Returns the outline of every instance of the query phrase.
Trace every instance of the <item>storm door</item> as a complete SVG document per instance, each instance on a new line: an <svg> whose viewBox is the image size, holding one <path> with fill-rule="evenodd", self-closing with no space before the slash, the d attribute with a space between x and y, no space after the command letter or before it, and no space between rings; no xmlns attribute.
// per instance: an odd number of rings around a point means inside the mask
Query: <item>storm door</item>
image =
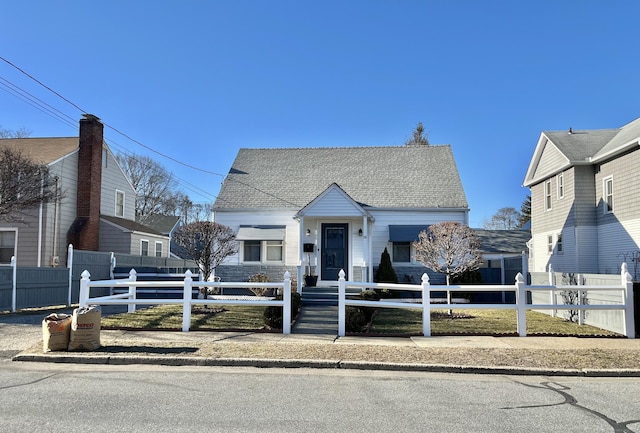
<svg viewBox="0 0 640 433"><path fill-rule="evenodd" d="M330 224L326 223L322 224L321 261L321 280L326 281L338 281L338 273L342 268L345 272L345 279L348 279L348 224Z"/></svg>

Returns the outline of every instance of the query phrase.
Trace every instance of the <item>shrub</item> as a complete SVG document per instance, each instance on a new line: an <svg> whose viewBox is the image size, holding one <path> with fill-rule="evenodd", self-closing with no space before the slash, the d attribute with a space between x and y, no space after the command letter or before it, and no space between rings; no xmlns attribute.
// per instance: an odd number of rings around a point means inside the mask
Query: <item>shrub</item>
<svg viewBox="0 0 640 433"><path fill-rule="evenodd" d="M273 329L282 329L283 325L283 311L282 307L276 306L268 306L264 312L264 321L267 326ZM296 292L291 292L291 319L295 318L301 307L302 303L302 299L300 294ZM278 295L275 299L280 300L283 299L282 295Z"/></svg>
<svg viewBox="0 0 640 433"><path fill-rule="evenodd" d="M376 282L383 283L391 283L398 284L398 278L396 273L392 265L390 256L386 247L381 256L381 261L376 273Z"/></svg>
<svg viewBox="0 0 640 433"><path fill-rule="evenodd" d="M248 280L250 282L269 282L269 279L267 275L262 273L258 273L250 276ZM248 289L256 296L266 296L268 292L273 289L268 288L254 287Z"/></svg>
<svg viewBox="0 0 640 433"><path fill-rule="evenodd" d="M358 295L362 300L371 301L380 301L380 295L373 290L365 290ZM373 315L376 310L376 307L356 307L361 310L365 317L365 324L371 322Z"/></svg>
<svg viewBox="0 0 640 433"><path fill-rule="evenodd" d="M345 306L345 330L348 332L363 332L365 327L368 323L365 315L361 308L349 306Z"/></svg>

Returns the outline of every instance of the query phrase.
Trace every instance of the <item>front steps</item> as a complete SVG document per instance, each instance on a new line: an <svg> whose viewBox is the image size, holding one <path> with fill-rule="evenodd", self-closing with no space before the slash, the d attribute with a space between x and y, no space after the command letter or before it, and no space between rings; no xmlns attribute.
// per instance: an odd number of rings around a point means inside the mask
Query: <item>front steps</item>
<svg viewBox="0 0 640 433"><path fill-rule="evenodd" d="M304 286L301 295L303 305L308 306L338 306L338 286L326 287L310 287ZM357 295L361 291L358 289L347 289L347 296L352 295Z"/></svg>

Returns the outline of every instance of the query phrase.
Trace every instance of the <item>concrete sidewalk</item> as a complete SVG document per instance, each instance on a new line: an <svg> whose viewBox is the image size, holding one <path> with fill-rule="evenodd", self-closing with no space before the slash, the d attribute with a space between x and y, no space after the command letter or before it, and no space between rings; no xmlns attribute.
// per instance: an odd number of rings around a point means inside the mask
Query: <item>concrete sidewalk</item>
<svg viewBox="0 0 640 433"><path fill-rule="evenodd" d="M608 376L640 376L640 339L608 338L448 336L422 337L337 336L331 333L283 334L258 332L154 331L101 330L102 348L92 352L42 352L42 333L41 324L44 314L0 314L0 357L4 360L46 362L107 364L216 365L275 367L353 368L451 372L553 375ZM538 367L526 359L533 357L540 359L577 356L583 359L598 355L604 360L626 359L623 368L573 367L569 364L551 367Z"/></svg>

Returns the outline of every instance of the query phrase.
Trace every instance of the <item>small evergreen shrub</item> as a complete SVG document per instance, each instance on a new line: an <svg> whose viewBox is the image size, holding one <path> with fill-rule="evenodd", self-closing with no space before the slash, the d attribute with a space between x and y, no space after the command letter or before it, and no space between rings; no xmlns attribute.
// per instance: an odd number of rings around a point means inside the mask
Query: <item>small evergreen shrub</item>
<svg viewBox="0 0 640 433"><path fill-rule="evenodd" d="M396 273L392 265L390 256L386 247L381 256L381 261L376 273L376 282L381 283L391 283L398 284L398 278Z"/></svg>
<svg viewBox="0 0 640 433"><path fill-rule="evenodd" d="M272 329L282 329L283 325L283 313L282 307L276 306L268 306L264 312L264 321L267 326ZM291 292L291 319L295 318L299 312L302 304L302 299L300 294L296 292ZM282 295L278 295L275 299L280 300L283 299Z"/></svg>

